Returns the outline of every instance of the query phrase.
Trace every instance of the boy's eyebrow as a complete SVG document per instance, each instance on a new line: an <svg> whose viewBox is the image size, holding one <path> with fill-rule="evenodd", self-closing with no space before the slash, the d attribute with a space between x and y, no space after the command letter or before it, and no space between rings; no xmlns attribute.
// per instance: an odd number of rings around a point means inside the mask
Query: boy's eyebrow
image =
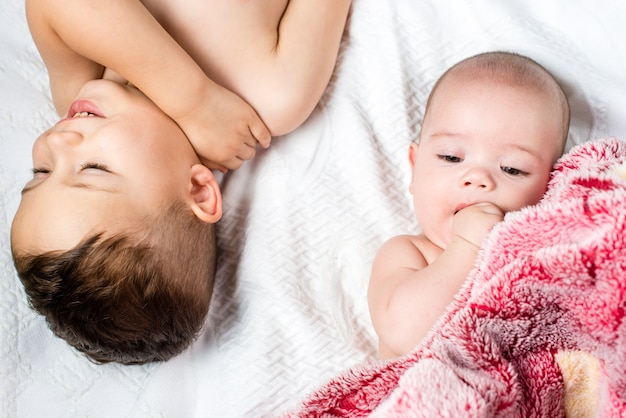
<svg viewBox="0 0 626 418"><path fill-rule="evenodd" d="M119 191L117 188L97 186L93 184L89 183L78 182L68 185L68 187L80 188L92 191L101 191L111 193L118 193ZM21 194L22 196L30 191L31 191L38 187L42 182L36 183L38 184L27 185L22 189Z"/></svg>

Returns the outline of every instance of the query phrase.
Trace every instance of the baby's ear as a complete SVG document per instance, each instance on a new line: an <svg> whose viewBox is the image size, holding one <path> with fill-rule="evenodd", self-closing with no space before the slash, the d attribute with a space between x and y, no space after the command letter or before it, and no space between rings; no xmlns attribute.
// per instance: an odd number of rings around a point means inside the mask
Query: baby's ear
<svg viewBox="0 0 626 418"><path fill-rule="evenodd" d="M413 171L415 164L416 160L416 156L419 145L415 142L412 142L409 147L408 156L409 163L412 171Z"/></svg>
<svg viewBox="0 0 626 418"><path fill-rule="evenodd" d="M191 207L195 215L201 220L208 223L215 223L222 217L222 198L220 189L216 179L210 169L201 164L196 164L191 167L191 188L190 193L192 201Z"/></svg>

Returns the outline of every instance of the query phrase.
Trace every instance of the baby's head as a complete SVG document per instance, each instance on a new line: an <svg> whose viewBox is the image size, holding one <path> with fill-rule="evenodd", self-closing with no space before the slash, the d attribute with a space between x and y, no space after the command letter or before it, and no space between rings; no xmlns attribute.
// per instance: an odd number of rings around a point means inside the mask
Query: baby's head
<svg viewBox="0 0 626 418"><path fill-rule="evenodd" d="M531 59L511 53L496 52L477 55L464 60L450 68L436 83L428 99L418 144L410 144L409 159L413 174L410 189L413 196L415 213L425 235L443 249L451 240L454 215L463 207L482 202L489 202L500 208L504 213L537 203L545 192L554 163L562 155L568 134L570 113L566 96L557 82L545 69Z"/></svg>
<svg viewBox="0 0 626 418"><path fill-rule="evenodd" d="M555 138L557 145L555 149L554 162L562 155L569 131L570 117L570 107L566 96L561 87L551 74L542 66L530 58L514 53L497 51L482 53L465 59L452 66L438 79L430 93L426 106L423 122L423 126L427 124L432 109L438 100L445 100L445 93L454 93L455 88L461 85L475 84L480 85L486 94L495 86L507 86L524 90L540 98L546 105L554 107L557 111L561 130L559 136ZM517 103L510 103L511 107L515 107ZM444 94L438 94L443 90ZM490 115L484 115L487 119Z"/></svg>
<svg viewBox="0 0 626 418"><path fill-rule="evenodd" d="M32 307L44 316L54 333L96 361L132 364L166 360L184 350L198 335L208 311L215 271L215 248L214 223L221 217L221 197L217 183L210 170L203 166L179 127L136 89L99 79L84 86L68 113L71 117L63 120L39 137L33 147L34 175L22 192L22 199L12 225L11 240L14 261Z"/></svg>

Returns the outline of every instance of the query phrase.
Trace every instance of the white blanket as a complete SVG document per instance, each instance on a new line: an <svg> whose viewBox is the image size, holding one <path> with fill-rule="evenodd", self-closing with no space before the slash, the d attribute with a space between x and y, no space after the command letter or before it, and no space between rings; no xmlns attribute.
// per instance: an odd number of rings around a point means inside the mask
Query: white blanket
<svg viewBox="0 0 626 418"><path fill-rule="evenodd" d="M50 333L43 319L30 310L12 265L9 243L10 223L19 201L19 191L30 175L30 148L36 136L55 121L44 68L29 35L24 16L23 0L4 0L0 12L0 224L0 412L7 417L75 417L214 417L275 416L293 407L310 392L350 366L375 359L375 338L368 316L366 294L369 271L374 254L384 240L395 234L418 231L408 193L409 171L407 159L408 144L417 138L428 92L440 74L459 59L487 50L511 50L530 56L551 70L564 85L574 111L569 146L591 139L613 135L626 140L626 5L620 0L487 1L421 0L354 0L334 77L318 108L303 126L285 138L278 138L252 162L223 179L224 217L219 224L220 266L212 305L204 334L191 349L167 363L141 366L95 365Z"/></svg>

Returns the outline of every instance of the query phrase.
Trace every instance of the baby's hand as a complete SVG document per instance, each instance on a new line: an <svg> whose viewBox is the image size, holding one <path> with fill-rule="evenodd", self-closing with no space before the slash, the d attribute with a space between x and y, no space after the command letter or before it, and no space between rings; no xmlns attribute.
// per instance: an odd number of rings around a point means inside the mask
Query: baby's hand
<svg viewBox="0 0 626 418"><path fill-rule="evenodd" d="M176 121L188 138L203 164L212 169L217 169L223 171L240 167L244 161L252 159L255 155L257 143L266 148L270 145L271 136L268 129L252 107L236 94L216 84L214 89L198 102L191 112Z"/></svg>
<svg viewBox="0 0 626 418"><path fill-rule="evenodd" d="M453 230L454 235L459 237L472 244L479 247L487 234L495 225L503 220L504 214L500 208L493 204L488 202L482 202L464 208L454 215Z"/></svg>

